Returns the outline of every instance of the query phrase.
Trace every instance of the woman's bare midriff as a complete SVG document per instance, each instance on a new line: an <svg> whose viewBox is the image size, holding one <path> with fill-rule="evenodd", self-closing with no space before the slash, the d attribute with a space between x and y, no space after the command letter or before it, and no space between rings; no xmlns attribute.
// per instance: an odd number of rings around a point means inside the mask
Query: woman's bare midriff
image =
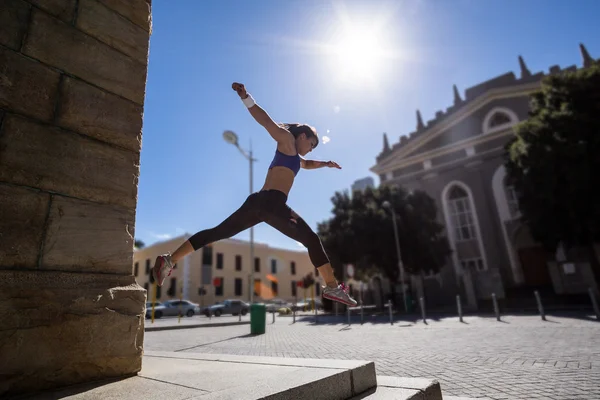
<svg viewBox="0 0 600 400"><path fill-rule="evenodd" d="M277 190L282 192L288 195L290 191L294 181L295 176L292 170L288 168L279 166L276 166L268 170L264 185L261 190Z"/></svg>

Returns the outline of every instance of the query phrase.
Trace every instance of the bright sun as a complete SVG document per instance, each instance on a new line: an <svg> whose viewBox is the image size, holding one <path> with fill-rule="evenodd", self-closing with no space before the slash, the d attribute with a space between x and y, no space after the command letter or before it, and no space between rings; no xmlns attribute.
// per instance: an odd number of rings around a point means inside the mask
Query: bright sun
<svg viewBox="0 0 600 400"><path fill-rule="evenodd" d="M338 77L356 83L364 81L373 81L378 79L384 65L387 54L381 35L373 30L365 29L350 26L345 29L338 41L334 42L332 47L334 58L334 68Z"/></svg>

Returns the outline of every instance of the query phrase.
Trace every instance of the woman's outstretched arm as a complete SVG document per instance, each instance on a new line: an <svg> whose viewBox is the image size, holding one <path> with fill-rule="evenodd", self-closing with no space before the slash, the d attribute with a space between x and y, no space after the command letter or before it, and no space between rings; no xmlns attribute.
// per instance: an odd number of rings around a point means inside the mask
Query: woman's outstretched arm
<svg viewBox="0 0 600 400"><path fill-rule="evenodd" d="M257 104L255 102L251 95L247 92L243 84L233 82L232 87L238 94L248 109L250 113L259 124L264 127L273 138L273 139L279 143L288 143L293 140L293 136L290 132L273 121L266 111Z"/></svg>
<svg viewBox="0 0 600 400"><path fill-rule="evenodd" d="M305 169L314 169L318 168L327 167L341 169L341 167L336 162L330 161L324 162L326 161L306 160L301 158L301 167Z"/></svg>

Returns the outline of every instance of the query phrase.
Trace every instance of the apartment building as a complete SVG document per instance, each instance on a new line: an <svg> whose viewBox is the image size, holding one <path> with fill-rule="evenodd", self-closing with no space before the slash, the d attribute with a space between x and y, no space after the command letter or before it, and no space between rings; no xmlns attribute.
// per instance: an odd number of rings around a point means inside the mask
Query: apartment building
<svg viewBox="0 0 600 400"><path fill-rule="evenodd" d="M250 263L250 246L248 241L226 239L212 244L189 255L185 259L178 262L171 274L165 281L162 287L156 287L156 294L148 289L152 288L150 271L158 255L173 251L192 235L187 234L133 251L134 275L138 284L148 290L148 302L155 297L158 302L180 297L202 305L209 305L227 299L237 299L249 301L250 287L254 286L254 301L263 301L275 298L291 301L297 296L299 300L304 297L304 290L297 287L297 282L310 273L318 277L318 271L312 266L306 249L292 250L271 247L266 244L254 242L254 261ZM254 271L254 285L250 281L251 267ZM320 296L319 284L315 289L316 295Z"/></svg>

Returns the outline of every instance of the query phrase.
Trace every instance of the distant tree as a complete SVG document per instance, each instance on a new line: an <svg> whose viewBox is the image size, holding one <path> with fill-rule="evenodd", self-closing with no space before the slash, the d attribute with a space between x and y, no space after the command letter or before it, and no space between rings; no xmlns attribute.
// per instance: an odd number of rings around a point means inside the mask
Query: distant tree
<svg viewBox="0 0 600 400"><path fill-rule="evenodd" d="M140 249L144 247L145 247L145 243L143 241L136 239L134 242L134 247Z"/></svg>
<svg viewBox="0 0 600 400"><path fill-rule="evenodd" d="M507 174L515 188L523 221L529 228L533 237L550 251L554 252L560 242L568 248L574 246L587 248L596 280L600 284L600 267L592 245L600 240L600 195L598 191L600 184L600 139L600 66L594 66L574 72L552 75L544 79L540 90L532 95L529 119L516 126L516 135L506 146L506 164Z"/></svg>
<svg viewBox="0 0 600 400"><path fill-rule="evenodd" d="M354 263L358 271L364 272L375 267L393 283L398 283L400 277L393 222L391 212L383 207L383 202L388 201L396 214L399 240L402 258L405 270L408 274L417 275L430 271L436 273L443 267L451 250L444 234L444 228L436 219L437 209L433 200L425 193L418 190L409 195L404 189L392 188L386 186L378 189L368 189L363 192L355 192L351 198L346 194L336 193L332 200L334 205L333 217L319 225L318 231L326 248L342 263Z"/></svg>
<svg viewBox="0 0 600 400"><path fill-rule="evenodd" d="M317 224L317 231L330 258L333 267L337 276L341 278L343 274L343 265L352 263L357 264L362 260L364 265L365 255L360 241L360 237L352 228L353 219L357 211L364 208L363 199L361 196L350 197L347 192L336 192L332 198L333 208L333 217L327 220Z"/></svg>

